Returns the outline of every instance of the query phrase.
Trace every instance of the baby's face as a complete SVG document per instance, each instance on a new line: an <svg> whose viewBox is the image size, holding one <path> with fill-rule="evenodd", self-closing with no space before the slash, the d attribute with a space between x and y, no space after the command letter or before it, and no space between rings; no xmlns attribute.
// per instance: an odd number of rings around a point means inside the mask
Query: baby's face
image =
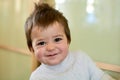
<svg viewBox="0 0 120 80"><path fill-rule="evenodd" d="M65 34L63 26L56 22L54 23L53 24L48 26L49 27L45 29L36 27L35 26L32 30L31 37L32 41L32 45L34 50L35 55L39 62L40 61L42 63L49 65L56 65L60 63L64 60L68 53L69 44L67 40L67 38Z"/></svg>

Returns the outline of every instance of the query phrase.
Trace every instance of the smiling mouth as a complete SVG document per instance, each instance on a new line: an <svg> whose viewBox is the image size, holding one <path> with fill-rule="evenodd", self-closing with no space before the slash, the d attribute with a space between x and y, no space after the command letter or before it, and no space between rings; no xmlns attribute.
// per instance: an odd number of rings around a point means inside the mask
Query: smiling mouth
<svg viewBox="0 0 120 80"><path fill-rule="evenodd" d="M58 55L56 54L58 53L54 54L47 55L47 57L52 57Z"/></svg>

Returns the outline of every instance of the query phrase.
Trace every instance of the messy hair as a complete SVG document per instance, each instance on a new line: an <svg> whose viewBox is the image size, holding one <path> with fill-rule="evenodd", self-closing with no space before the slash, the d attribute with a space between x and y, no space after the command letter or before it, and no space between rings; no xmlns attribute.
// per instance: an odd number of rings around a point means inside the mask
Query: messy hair
<svg viewBox="0 0 120 80"><path fill-rule="evenodd" d="M62 13L48 5L47 3L43 3L39 4L40 3L36 4L35 2L35 7L33 11L29 17L27 19L25 23L25 24L24 28L25 26L25 31L27 42L28 47L30 51L33 51L32 45L31 32L33 27L36 26L45 28L49 26L49 25L55 23L53 22L57 22L59 23L63 26L65 33L66 36L69 43L71 42L71 39L70 32L67 19L64 17Z"/></svg>

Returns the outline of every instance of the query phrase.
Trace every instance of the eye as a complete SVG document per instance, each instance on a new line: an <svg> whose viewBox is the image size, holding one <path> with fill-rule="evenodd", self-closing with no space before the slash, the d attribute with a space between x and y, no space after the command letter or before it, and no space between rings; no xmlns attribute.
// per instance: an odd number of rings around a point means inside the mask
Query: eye
<svg viewBox="0 0 120 80"><path fill-rule="evenodd" d="M59 42L63 39L61 38L55 38L54 42L55 40L55 42Z"/></svg>
<svg viewBox="0 0 120 80"><path fill-rule="evenodd" d="M42 46L46 44L47 43L43 41L36 44Z"/></svg>

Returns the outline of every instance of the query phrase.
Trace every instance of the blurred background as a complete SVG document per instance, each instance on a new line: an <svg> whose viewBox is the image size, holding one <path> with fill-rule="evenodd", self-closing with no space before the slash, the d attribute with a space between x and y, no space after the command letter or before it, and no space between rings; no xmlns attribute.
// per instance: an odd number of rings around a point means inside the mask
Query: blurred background
<svg viewBox="0 0 120 80"><path fill-rule="evenodd" d="M116 65L120 66L120 8L120 0L41 0L39 1L46 2L53 6L55 8L62 12L64 16L68 19L69 25L71 32L72 38L72 42L70 46L70 50L72 51L81 50L85 52L95 61L107 63ZM20 48L21 49L28 50L26 43L24 28L24 24L26 19L34 8L34 2L38 2L39 0L0 0L0 45L6 45L10 47ZM31 56L25 54L21 54L16 52L11 51L0 48L0 80L28 80L31 73L31 67L32 63ZM120 73L113 72L109 71L105 71L115 78L119 78L120 80Z"/></svg>

